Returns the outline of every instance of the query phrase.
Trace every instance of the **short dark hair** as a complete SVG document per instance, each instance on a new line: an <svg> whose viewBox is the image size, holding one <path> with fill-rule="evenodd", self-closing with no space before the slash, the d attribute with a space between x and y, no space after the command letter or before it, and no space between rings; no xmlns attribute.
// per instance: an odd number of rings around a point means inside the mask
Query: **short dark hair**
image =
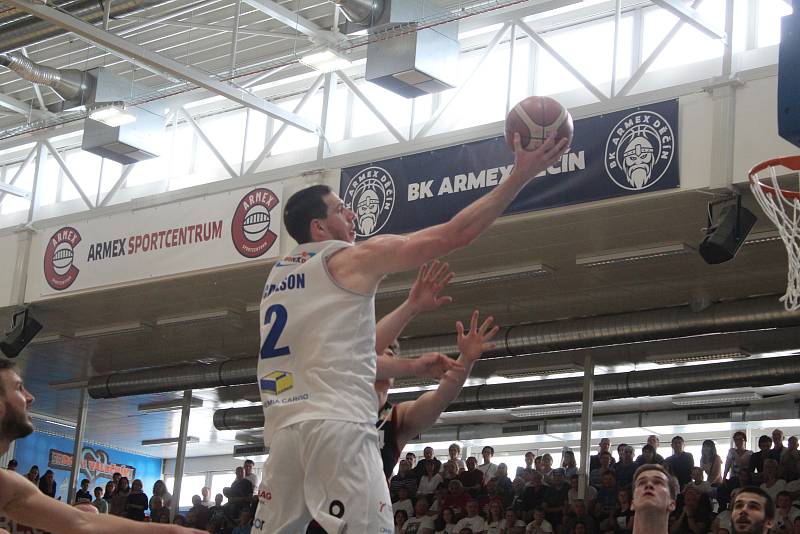
<svg viewBox="0 0 800 534"><path fill-rule="evenodd" d="M254 461L251 459L246 459L244 462L245 465L250 464L254 465Z"/></svg>
<svg viewBox="0 0 800 534"><path fill-rule="evenodd" d="M671 443L673 443L677 441L685 442L684 438L678 434L671 439Z"/></svg>
<svg viewBox="0 0 800 534"><path fill-rule="evenodd" d="M300 244L311 243L310 223L314 219L325 219L327 215L327 206L322 199L333 191L326 185L314 185L294 193L286 203L283 216L286 229L292 238Z"/></svg>
<svg viewBox="0 0 800 534"><path fill-rule="evenodd" d="M767 435L762 435L759 437L758 444L759 446L763 443L769 442L771 445L773 441L771 437Z"/></svg>
<svg viewBox="0 0 800 534"><path fill-rule="evenodd" d="M775 514L775 504L769 494L761 488L757 486L747 486L740 489L733 501L735 501L741 495L747 493L758 495L765 499L765 519L770 520L774 518Z"/></svg>
<svg viewBox="0 0 800 534"><path fill-rule="evenodd" d="M85 482L85 484L89 484L91 482L87 479L82 479L80 483L82 486Z"/></svg>
<svg viewBox="0 0 800 534"><path fill-rule="evenodd" d="M494 455L494 450L492 446L484 446L482 450L482 452L488 449L491 455Z"/></svg>
<svg viewBox="0 0 800 534"><path fill-rule="evenodd" d="M677 478L671 474L660 464L644 464L634 471L633 481L634 485L641 473L648 471L658 471L666 475L671 498L675 500L679 492L679 484Z"/></svg>

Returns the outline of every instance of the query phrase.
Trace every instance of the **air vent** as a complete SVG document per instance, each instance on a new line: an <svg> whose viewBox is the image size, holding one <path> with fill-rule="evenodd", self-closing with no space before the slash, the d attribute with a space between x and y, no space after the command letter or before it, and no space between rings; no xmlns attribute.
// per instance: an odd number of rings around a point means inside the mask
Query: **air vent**
<svg viewBox="0 0 800 534"><path fill-rule="evenodd" d="M513 434L526 433L524 434L539 433L541 430L541 424L536 424L514 425L510 426L506 426L502 427L502 434Z"/></svg>
<svg viewBox="0 0 800 534"><path fill-rule="evenodd" d="M267 447L263 444L257 444L235 445L233 451L233 456L251 456L269 454L269 447Z"/></svg>
<svg viewBox="0 0 800 534"><path fill-rule="evenodd" d="M698 422L717 421L721 420L728 421L732 420L732 413L729 411L721 411L719 412L713 412L691 413L687 414L687 418L688 422Z"/></svg>

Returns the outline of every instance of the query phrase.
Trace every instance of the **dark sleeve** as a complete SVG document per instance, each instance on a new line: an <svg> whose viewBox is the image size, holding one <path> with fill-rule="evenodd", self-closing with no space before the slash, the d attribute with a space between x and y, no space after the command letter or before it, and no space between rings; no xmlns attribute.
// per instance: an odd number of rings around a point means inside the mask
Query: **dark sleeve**
<svg viewBox="0 0 800 534"><path fill-rule="evenodd" d="M752 453L749 459L748 468L748 470L752 473L756 469L758 461L757 456L761 453Z"/></svg>

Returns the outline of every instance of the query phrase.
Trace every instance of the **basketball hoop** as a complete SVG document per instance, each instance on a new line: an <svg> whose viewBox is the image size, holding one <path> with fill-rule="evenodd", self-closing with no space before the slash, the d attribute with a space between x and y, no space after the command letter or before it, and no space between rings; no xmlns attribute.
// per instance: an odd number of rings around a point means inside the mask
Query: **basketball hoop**
<svg viewBox="0 0 800 534"><path fill-rule="evenodd" d="M800 310L800 175L796 176L792 186L781 187L777 177L786 173L777 171L782 168L791 171L800 171L800 155L767 160L753 167L749 172L750 186L755 198L762 209L777 228L780 236L787 250L788 262L788 280L786 293L780 300L788 311Z"/></svg>

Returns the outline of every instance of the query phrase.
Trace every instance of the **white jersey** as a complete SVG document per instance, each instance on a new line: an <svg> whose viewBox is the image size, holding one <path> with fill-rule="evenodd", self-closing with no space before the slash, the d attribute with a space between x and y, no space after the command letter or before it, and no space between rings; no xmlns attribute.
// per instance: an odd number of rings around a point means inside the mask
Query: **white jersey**
<svg viewBox="0 0 800 534"><path fill-rule="evenodd" d="M353 245L340 241L326 241L301 245L275 264L267 280L260 305L261 343L258 377L265 418L264 440L269 443L274 432L280 428L306 420L338 420L374 425L377 397L374 387L376 371L374 294L364 295L340 287L333 279L327 268L327 259L335 252Z"/></svg>

